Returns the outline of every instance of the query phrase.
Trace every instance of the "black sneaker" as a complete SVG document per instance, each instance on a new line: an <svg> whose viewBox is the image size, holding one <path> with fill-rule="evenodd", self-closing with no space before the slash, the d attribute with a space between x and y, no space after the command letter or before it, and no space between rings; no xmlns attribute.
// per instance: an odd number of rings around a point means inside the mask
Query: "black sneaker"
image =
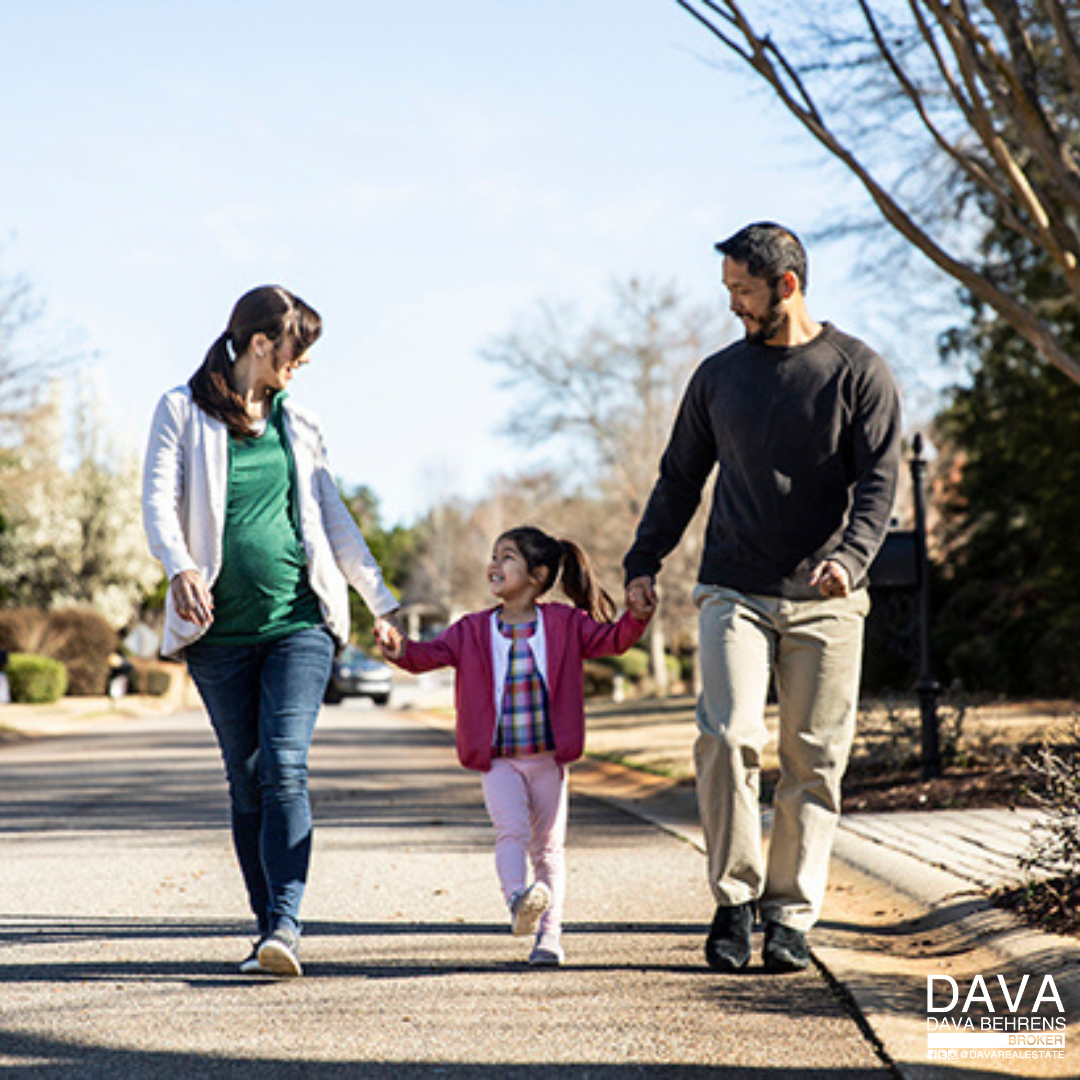
<svg viewBox="0 0 1080 1080"><path fill-rule="evenodd" d="M774 921L767 921L765 925L762 959L766 971L776 973L801 971L807 969L810 963L810 956L806 935L801 931Z"/></svg>
<svg viewBox="0 0 1080 1080"><path fill-rule="evenodd" d="M299 936L285 928L278 928L260 943L257 954L257 960L260 966L268 972L281 977L300 977L303 973L299 958Z"/></svg>
<svg viewBox="0 0 1080 1080"><path fill-rule="evenodd" d="M745 967L751 956L751 932L753 924L753 903L731 906L718 906L705 945L705 956L708 966L715 971L724 973L737 971Z"/></svg>

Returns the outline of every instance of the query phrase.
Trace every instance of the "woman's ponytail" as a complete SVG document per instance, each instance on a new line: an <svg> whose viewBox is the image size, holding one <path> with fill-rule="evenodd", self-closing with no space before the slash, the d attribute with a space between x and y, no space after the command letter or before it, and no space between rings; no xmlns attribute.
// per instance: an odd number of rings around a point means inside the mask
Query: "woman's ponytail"
<svg viewBox="0 0 1080 1080"><path fill-rule="evenodd" d="M236 358L236 352L232 334L227 329L210 346L202 364L188 381L195 403L207 413L224 423L233 435L250 438L253 432L244 403L234 388L231 371Z"/></svg>
<svg viewBox="0 0 1080 1080"><path fill-rule="evenodd" d="M601 587L584 550L574 541L564 539L559 542L562 550L562 589L575 606L585 611L596 621L610 623L614 621L616 606L609 594Z"/></svg>

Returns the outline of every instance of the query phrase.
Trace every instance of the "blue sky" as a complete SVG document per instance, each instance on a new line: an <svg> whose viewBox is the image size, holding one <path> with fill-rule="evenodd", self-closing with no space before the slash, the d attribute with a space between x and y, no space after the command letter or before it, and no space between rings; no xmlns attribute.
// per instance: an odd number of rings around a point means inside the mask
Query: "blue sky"
<svg viewBox="0 0 1080 1080"><path fill-rule="evenodd" d="M366 483L377 492L387 521L409 522L445 490L480 495L486 475L532 459L496 433L507 399L478 351L542 298L579 301L586 312L601 306L612 279L641 274L675 282L692 298L724 304L712 242L752 219L779 219L806 233L821 228L850 188L733 61L723 60L707 36L672 0L421 0L417 2L232 0L0 0L5 53L0 92L6 105L0 165L0 271L26 273L48 305L50 321L80 333L117 439L141 451L151 410L163 390L186 380L224 325L235 297L256 283L280 282L304 297L324 315L324 337L292 392L322 415L335 470L348 484ZM871 324L872 292L853 283L842 247L812 250L812 311L858 334Z"/></svg>

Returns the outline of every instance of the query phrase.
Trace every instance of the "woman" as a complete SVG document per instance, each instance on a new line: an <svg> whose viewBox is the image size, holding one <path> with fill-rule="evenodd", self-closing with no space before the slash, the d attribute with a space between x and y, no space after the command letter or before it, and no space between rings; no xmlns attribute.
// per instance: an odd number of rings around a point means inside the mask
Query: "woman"
<svg viewBox="0 0 1080 1080"><path fill-rule="evenodd" d="M187 385L164 394L153 417L144 478L144 521L152 553L162 562L169 580L163 655L184 657L210 717L223 757L229 784L234 845L258 928L259 939L240 971L299 977L300 904L310 857L312 823L307 783L307 755L334 654L349 638L348 583L355 587L375 616L380 634L395 623L397 604L333 481L317 419L290 399L286 390L322 331L319 314L283 288L264 285L239 299L227 326Z"/></svg>

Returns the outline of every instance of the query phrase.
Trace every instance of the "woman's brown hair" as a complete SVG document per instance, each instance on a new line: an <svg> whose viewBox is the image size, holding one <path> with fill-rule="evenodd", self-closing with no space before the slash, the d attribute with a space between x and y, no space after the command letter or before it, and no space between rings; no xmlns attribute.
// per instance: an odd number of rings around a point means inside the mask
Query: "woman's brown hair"
<svg viewBox="0 0 1080 1080"><path fill-rule="evenodd" d="M247 350L255 334L262 333L273 342L276 351L288 338L295 343L298 356L310 348L321 334L322 324L318 313L298 297L279 286L259 286L244 294L235 304L226 329L211 345L203 362L188 382L193 399L200 408L226 425L232 434L246 437L254 434L244 403L233 385L232 365Z"/></svg>

